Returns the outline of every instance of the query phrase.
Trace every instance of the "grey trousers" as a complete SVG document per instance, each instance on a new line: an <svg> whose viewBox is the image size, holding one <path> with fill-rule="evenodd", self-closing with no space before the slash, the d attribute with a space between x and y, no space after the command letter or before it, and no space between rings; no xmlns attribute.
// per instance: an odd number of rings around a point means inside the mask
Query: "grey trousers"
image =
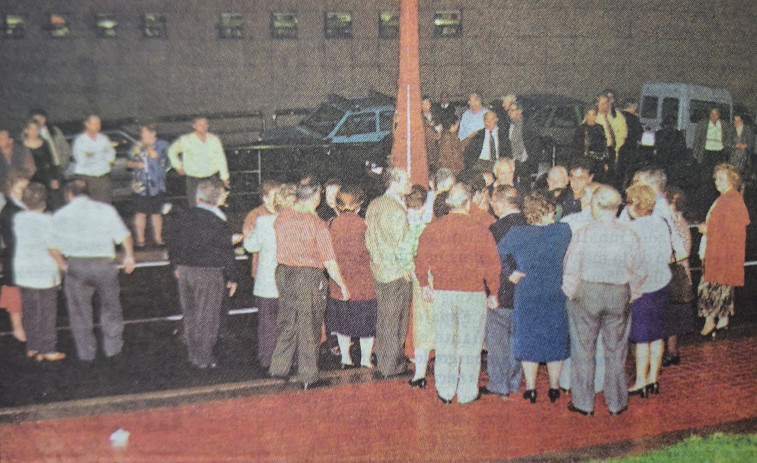
<svg viewBox="0 0 757 463"><path fill-rule="evenodd" d="M434 366L435 384L439 397L450 401L457 394L458 404L474 401L478 394L478 380L480 375L481 353L485 334L486 314L486 295L482 292L470 292L435 290L433 306L436 339L435 343L436 357Z"/></svg>
<svg viewBox="0 0 757 463"><path fill-rule="evenodd" d="M328 287L323 269L277 265L275 276L279 297L278 301L279 309L276 325L276 341L271 360L270 374L274 376L288 376L295 352L297 353L298 379L304 383L311 383L319 379L317 362L323 319L326 308Z"/></svg>
<svg viewBox="0 0 757 463"><path fill-rule="evenodd" d="M487 361L487 370L489 381L486 387L490 392L505 395L516 392L520 389L523 374L521 362L515 359L513 347L514 334L513 321L513 308L498 307L497 309L486 311L486 325L485 342L488 350Z"/></svg>
<svg viewBox="0 0 757 463"><path fill-rule="evenodd" d="M378 372L385 376L395 375L403 372L406 368L403 347L408 328L410 306L412 299L412 282L403 278L387 283L375 282L375 287L377 303L377 320L374 350L376 352Z"/></svg>
<svg viewBox="0 0 757 463"><path fill-rule="evenodd" d="M258 337L258 350L257 357L258 361L263 368L268 369L271 363L271 359L276 339L276 324L278 313L278 298L271 298L257 297L258 317L257 333Z"/></svg>
<svg viewBox="0 0 757 463"><path fill-rule="evenodd" d="M604 345L601 330L597 339L596 346L595 363L594 386L595 394L602 392L604 388L604 377L605 373L604 354ZM564 360L559 381L560 387L567 390L571 389L571 358ZM569 315L569 330L571 342L578 337L573 319L569 314L573 311L577 310L576 304L574 300L566 300L566 308Z"/></svg>
<svg viewBox="0 0 757 463"><path fill-rule="evenodd" d="M23 314L23 326L27 336L26 349L35 351L44 354L56 352L57 336L56 326L57 310L57 297L58 291L56 287L44 289L38 289L19 287L20 291Z"/></svg>
<svg viewBox="0 0 757 463"><path fill-rule="evenodd" d="M586 412L593 411L595 395L594 387L595 357L597 339L601 331L605 351L604 360L605 369L604 388L604 397L610 412L618 412L628 405L628 387L625 369L625 364L628 352L628 338L630 327L630 291L628 285L619 285L581 281L576 291L575 298L576 310L568 312L576 329L576 337L571 340L571 391L573 404L579 409Z"/></svg>
<svg viewBox="0 0 757 463"><path fill-rule="evenodd" d="M178 274L178 287L183 316L183 324L185 340L188 350L188 359L194 366L205 367L214 362L212 352L217 340L220 322L220 316L225 290L225 280L222 268L179 266L177 268Z"/></svg>
<svg viewBox="0 0 757 463"><path fill-rule="evenodd" d="M91 199L107 203L112 203L112 182L110 173L97 177L77 174L74 178L77 179L84 180L86 183L89 196Z"/></svg>
<svg viewBox="0 0 757 463"><path fill-rule="evenodd" d="M122 334L124 325L119 297L120 288L118 278L118 268L112 258L87 258L69 257L68 268L64 282L64 289L70 323L79 359L86 361L94 360L97 350L97 346L93 331L93 296L96 292L100 300L100 321L103 338L103 348L106 356L112 357L120 353L123 346Z"/></svg>

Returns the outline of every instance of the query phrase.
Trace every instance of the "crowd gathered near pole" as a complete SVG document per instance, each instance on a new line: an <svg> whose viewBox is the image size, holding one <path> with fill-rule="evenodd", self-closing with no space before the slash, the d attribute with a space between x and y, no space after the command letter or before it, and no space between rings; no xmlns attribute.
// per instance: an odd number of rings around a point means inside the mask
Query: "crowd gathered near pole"
<svg viewBox="0 0 757 463"><path fill-rule="evenodd" d="M127 273L135 271L135 251L146 247L148 222L153 246L165 247L177 284L182 312L182 337L191 367L206 370L218 366L214 353L225 298L234 296L240 278L234 247L240 244L250 255L257 314L257 364L273 378L295 379L307 390L324 384L318 365L322 347L340 357L341 369L364 368L380 379L408 375L410 387L425 391L431 360L435 391L442 404L475 402L484 394L538 401L537 377L541 365L546 365L551 403L569 393L568 411L593 416L596 396L601 391L611 416L626 412L631 394L646 398L665 392L658 374L681 363L677 337L695 331L695 313L704 318L703 337L727 330L734 311L734 288L744 285L745 244L749 215L743 199L742 179L751 169L754 135L737 114L732 121L722 120L716 107L696 127L693 155L688 152L683 135L666 120L657 134L652 163L640 161L642 131L634 102L619 103L613 90L606 90L586 110L567 157L539 178L540 139L523 120L523 107L516 95L505 95L494 108L485 108L480 93L470 93L467 110L459 118L445 93L437 104L423 96L422 114L430 177L427 185L412 185L406 171L391 164L383 171L384 193L369 199L361 173L347 172L325 181L312 172L289 184L267 178L260 186L261 205L247 215L241 230L231 230L223 207L230 187L228 167L220 138L210 132L208 119L196 117L191 131L170 144L159 138L154 125L144 124L127 164L132 173L134 214L131 230L112 205L111 169L116 155L97 115L89 115L70 147L59 129L48 124L45 110L32 110L19 143L0 128L0 176L5 192L0 222L4 251L0 306L9 313L14 336L32 362L56 362L67 356L57 350L57 292L62 288L78 361L91 364L102 351L108 360L122 356L124 323L119 296L119 266ZM689 266L692 240L684 190L667 182L682 164L696 162L702 179L696 194L712 205L699 229L702 278L694 287ZM167 171L171 168L186 179L187 208L172 214L163 226ZM99 300L101 351L94 332L93 295ZM635 370L630 381L625 366L632 344ZM480 386L484 350L488 382ZM358 341L359 359L352 357L352 340ZM116 245L122 247L123 262L117 262Z"/></svg>

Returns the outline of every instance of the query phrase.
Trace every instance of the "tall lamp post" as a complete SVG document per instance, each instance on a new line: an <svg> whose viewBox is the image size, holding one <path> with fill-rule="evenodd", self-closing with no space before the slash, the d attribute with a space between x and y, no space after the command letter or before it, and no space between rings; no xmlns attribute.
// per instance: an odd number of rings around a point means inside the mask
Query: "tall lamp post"
<svg viewBox="0 0 757 463"><path fill-rule="evenodd" d="M425 146L424 131L421 110L421 103L419 65L418 0L400 0L399 57L398 95L396 108L398 125L394 137L392 152L393 165L405 168L409 175L412 182L425 185L428 179L427 156Z"/></svg>

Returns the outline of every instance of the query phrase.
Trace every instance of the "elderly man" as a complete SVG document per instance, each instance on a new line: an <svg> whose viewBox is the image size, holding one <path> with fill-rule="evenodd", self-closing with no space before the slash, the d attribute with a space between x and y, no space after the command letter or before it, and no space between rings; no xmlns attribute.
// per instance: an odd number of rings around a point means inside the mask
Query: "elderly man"
<svg viewBox="0 0 757 463"><path fill-rule="evenodd" d="M135 268L132 236L116 210L111 205L91 199L87 193L87 184L82 180L75 180L65 185L64 192L68 203L54 214L53 221L56 238L55 249L60 249L67 261L67 271L64 286L69 318L79 360L92 362L96 358L97 346L93 331L92 296L97 293L100 303L100 322L103 338L103 349L107 357L113 358L121 352L123 345L122 335L124 326L119 296L118 266L114 260L116 256L114 244L121 244L125 253L123 264L125 273L130 274Z"/></svg>
<svg viewBox="0 0 757 463"><path fill-rule="evenodd" d="M630 324L630 302L641 296L641 285L646 277L645 264L640 250L641 244L638 236L627 226L618 222L616 218L617 211L622 201L620 194L613 187L602 185L594 192L590 208L595 221L579 229L573 237L565 258L563 277L563 291L572 302L569 313L576 335L571 341L571 380L572 400L568 405L568 410L584 415L593 415L595 395L594 384L595 354L598 335L601 331L605 348L605 373L604 396L611 415L618 415L627 410L628 394L625 370Z"/></svg>
<svg viewBox="0 0 757 463"><path fill-rule="evenodd" d="M216 177L223 181L226 187L229 187L229 174L226 157L220 139L215 135L208 132L209 124L207 119L203 117L198 117L193 120L193 132L182 136L169 147L168 156L172 165L180 175L186 176L186 194L188 203L191 208L196 202L195 196L199 182L206 178Z"/></svg>
<svg viewBox="0 0 757 463"><path fill-rule="evenodd" d="M449 214L428 225L421 235L418 246L415 273L421 288L424 300L433 304L436 342L435 381L439 399L446 404L450 403L456 394L459 404L468 403L479 399L478 381L485 328L487 307L493 309L498 306L497 295L500 283L500 264L494 239L486 229L476 224L469 216L472 196L468 186L458 183L451 188L447 201L451 209ZM487 286L491 294L487 299L486 292ZM433 288L430 282L429 272L433 278Z"/></svg>
<svg viewBox="0 0 757 463"><path fill-rule="evenodd" d="M458 131L458 137L461 141L467 138L484 127L484 115L487 112L483 105L481 94L477 92L473 92L469 96L468 104L469 108L461 115L459 128Z"/></svg>
<svg viewBox="0 0 757 463"><path fill-rule="evenodd" d="M512 157L517 163L518 168L517 172L519 179L523 182L530 182L531 176L538 166L538 159L542 149L538 136L531 130L524 127L523 112L522 106L517 102L512 102L509 106L508 114L510 122L508 129L508 135L511 145Z"/></svg>
<svg viewBox="0 0 757 463"><path fill-rule="evenodd" d="M277 320L276 341L271 360L270 374L275 377L285 377L289 375L294 354L297 353L298 376L305 390L325 384L319 378L317 362L319 341L327 302L328 285L324 273L324 268L340 289L344 300L350 299L349 291L342 279L336 260L328 228L325 222L318 217L315 211L320 202L321 188L317 183L299 183L296 190L296 204L281 211L274 222L277 247L275 279L279 297L279 310Z"/></svg>
<svg viewBox="0 0 757 463"><path fill-rule="evenodd" d="M217 361L212 354L219 330L221 311L224 295L224 288L228 288L230 297L235 293L237 277L231 232L226 222L226 217L218 206L224 202L226 194L222 183L215 179L205 179L198 184L197 205L176 218L171 227L169 235L169 257L177 278L183 317L183 327L187 344L189 362L195 367L201 369L216 367Z"/></svg>
<svg viewBox="0 0 757 463"><path fill-rule="evenodd" d="M484 116L484 127L476 132L471 138L463 153L463 157L466 170L475 168L481 172L491 172L495 162L499 159L505 157L511 157L511 145L506 131L499 128L497 115L492 111L487 111Z"/></svg>
<svg viewBox="0 0 757 463"><path fill-rule="evenodd" d="M480 389L481 394L496 394L506 397L520 388L522 376L522 364L515 359L513 346L514 334L513 322L514 294L515 286L502 272L498 295L499 304L497 308L487 311L485 340L488 352L487 360L488 384ZM523 201L515 187L504 185L500 185L494 189L491 201L492 208L499 219L488 228L497 244L513 226L527 225L519 206ZM502 267L508 266L513 269L516 265L506 256L500 256Z"/></svg>
<svg viewBox="0 0 757 463"><path fill-rule="evenodd" d="M84 121L84 132L75 138L72 147L72 153L75 163L74 173L76 178L85 181L91 199L108 203L112 203L111 165L115 162L116 153L110 139L100 132L101 128L101 118L96 115L89 115Z"/></svg>
<svg viewBox="0 0 757 463"><path fill-rule="evenodd" d="M406 369L403 347L408 328L410 303L412 299L412 284L411 275L401 264L398 254L398 248L408 230L407 212L404 198L410 191L410 183L406 172L398 167L392 167L386 171L387 190L383 195L373 200L369 205L366 212L366 243L371 259L370 266L374 278L378 310L375 343L378 374L385 377L404 373Z"/></svg>

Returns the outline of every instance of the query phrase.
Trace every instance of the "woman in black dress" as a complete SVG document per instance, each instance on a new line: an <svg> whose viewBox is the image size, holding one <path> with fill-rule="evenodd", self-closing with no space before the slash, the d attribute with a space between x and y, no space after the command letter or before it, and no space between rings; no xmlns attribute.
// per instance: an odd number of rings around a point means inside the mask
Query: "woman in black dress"
<svg viewBox="0 0 757 463"><path fill-rule="evenodd" d="M60 172L58 167L54 162L52 154L45 140L40 137L40 125L34 120L28 121L23 134L23 143L32 155L36 167L36 171L31 181L43 184L48 190L48 209L54 209L61 205L62 198L60 194Z"/></svg>

